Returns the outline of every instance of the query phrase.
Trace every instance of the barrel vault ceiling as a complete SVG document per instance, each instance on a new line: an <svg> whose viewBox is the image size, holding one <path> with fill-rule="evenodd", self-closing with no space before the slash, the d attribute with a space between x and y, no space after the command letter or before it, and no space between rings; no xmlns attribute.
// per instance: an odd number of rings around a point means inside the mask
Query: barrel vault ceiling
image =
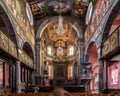
<svg viewBox="0 0 120 96"><path fill-rule="evenodd" d="M36 19L40 19L45 17L46 16L56 16L60 14L60 1L61 3L61 14L65 16L74 16L80 18L84 18L87 10L88 5L90 1L91 0L28 0L28 1L30 5L35 18Z"/></svg>

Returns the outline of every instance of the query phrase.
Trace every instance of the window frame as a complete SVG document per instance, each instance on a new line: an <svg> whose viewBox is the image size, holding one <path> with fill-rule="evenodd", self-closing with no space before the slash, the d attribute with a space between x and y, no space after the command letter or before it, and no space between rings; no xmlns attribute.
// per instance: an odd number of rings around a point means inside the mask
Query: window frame
<svg viewBox="0 0 120 96"><path fill-rule="evenodd" d="M47 48L46 52L48 56L53 56L53 52L52 54L53 49L52 45L48 45ZM49 55L48 48L50 48L51 49L51 53Z"/></svg>
<svg viewBox="0 0 120 96"><path fill-rule="evenodd" d="M74 55L75 53L75 47L72 45L71 44L68 48L68 55L69 57ZM71 47L72 49L72 55L71 52Z"/></svg>

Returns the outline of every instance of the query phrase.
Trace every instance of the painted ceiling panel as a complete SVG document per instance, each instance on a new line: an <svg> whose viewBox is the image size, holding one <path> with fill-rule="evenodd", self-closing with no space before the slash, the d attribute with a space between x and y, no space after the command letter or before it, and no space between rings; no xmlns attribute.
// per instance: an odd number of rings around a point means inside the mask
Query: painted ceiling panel
<svg viewBox="0 0 120 96"><path fill-rule="evenodd" d="M62 1L58 0L28 0L31 7L33 13L35 17L35 19L40 19L46 16L53 15L51 16L56 16L60 14L61 13L63 15L74 16L82 18L85 17L85 16L87 9L89 1L90 0L60 0Z"/></svg>

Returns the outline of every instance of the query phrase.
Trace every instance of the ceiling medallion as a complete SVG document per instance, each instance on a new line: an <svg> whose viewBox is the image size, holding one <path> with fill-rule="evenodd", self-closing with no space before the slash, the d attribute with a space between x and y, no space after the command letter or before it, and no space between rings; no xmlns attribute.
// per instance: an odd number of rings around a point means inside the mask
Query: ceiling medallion
<svg viewBox="0 0 120 96"><path fill-rule="evenodd" d="M67 30L67 25L64 25L63 22L63 17L61 15L61 7L62 5L61 0L60 1L60 15L58 17L58 25L56 25L55 24L54 29L58 35L63 35Z"/></svg>

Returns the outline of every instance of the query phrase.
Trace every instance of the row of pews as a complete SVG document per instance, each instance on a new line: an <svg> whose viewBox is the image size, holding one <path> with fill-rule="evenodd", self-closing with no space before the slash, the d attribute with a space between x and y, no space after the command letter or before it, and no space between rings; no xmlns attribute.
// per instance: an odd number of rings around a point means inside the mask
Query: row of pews
<svg viewBox="0 0 120 96"><path fill-rule="evenodd" d="M120 93L115 93L103 94L97 94L93 93L95 94L87 93L70 93L66 92L65 94L64 92L64 96L120 96Z"/></svg>
<svg viewBox="0 0 120 96"><path fill-rule="evenodd" d="M97 94L93 93L95 94L89 93L85 93L84 89L85 91L84 87L70 86L72 87L68 86L70 87L65 87L61 88L64 89L61 91L65 94L64 95L60 95L58 91L60 91L61 89L57 91L55 92L56 88L56 86L54 90L54 86L48 86L50 87L42 86L37 87L35 86L29 86L28 88L27 86L23 93L15 94L11 93L11 91L8 87L8 90L7 88L3 88L1 89L0 87L0 96L115 96L120 96L120 89L113 89L115 90L109 89L105 90L104 94ZM56 92L59 94L57 95L56 94Z"/></svg>
<svg viewBox="0 0 120 96"><path fill-rule="evenodd" d="M51 92L43 92L45 93L39 92L41 93L26 93L12 94L0 95L0 96L62 96L60 95L58 94L59 95L55 95ZM64 95L61 95L63 96L120 96L120 93L114 94L111 93L107 94L98 94L84 93L76 93L72 92L74 93L65 92Z"/></svg>
<svg viewBox="0 0 120 96"><path fill-rule="evenodd" d="M24 93L14 94L10 94L0 95L1 96L55 96L53 94L49 92L43 92L45 93L40 92L42 93Z"/></svg>

